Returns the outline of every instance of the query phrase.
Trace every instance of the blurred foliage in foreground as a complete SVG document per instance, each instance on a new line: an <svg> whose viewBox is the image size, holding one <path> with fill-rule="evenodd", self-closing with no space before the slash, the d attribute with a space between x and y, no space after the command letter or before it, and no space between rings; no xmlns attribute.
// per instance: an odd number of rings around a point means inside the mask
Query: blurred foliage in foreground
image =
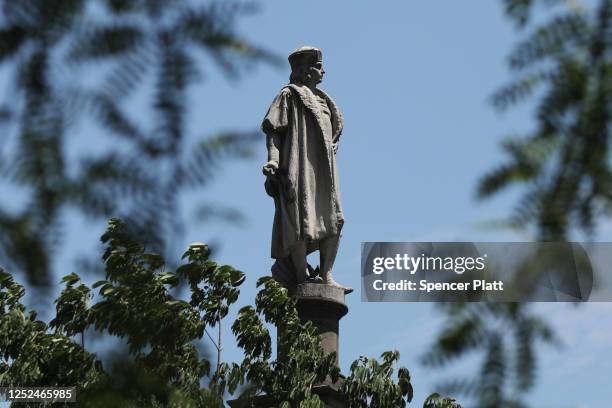
<svg viewBox="0 0 612 408"><path fill-rule="evenodd" d="M274 398L280 408L324 408L323 402L312 391L314 385L330 380L341 384L349 406L353 408L376 408L405 407L412 399L413 392L408 369L400 367L394 379L394 366L400 357L398 352L384 352L380 361L362 357L353 363L349 377L341 378L335 354L324 354L319 337L311 322L301 323L295 307L295 302L279 284L270 277L260 278L258 285L261 289L255 300L255 307L247 306L240 310L231 328L244 355L242 362L229 364L218 359L215 367L199 353L195 343L206 335L211 328L218 327L239 295L239 288L245 279L245 274L228 265L220 266L209 258L210 252L205 244L192 245L184 254L185 262L174 272L167 271L164 259L158 254L146 252L144 245L133 239L119 220L111 220L102 240L107 246L103 256L107 278L92 285L100 291L94 304L90 289L73 273L62 278L65 288L56 302L56 316L48 325L39 319L20 302L25 290L9 273L0 270L0 386L76 386L79 406L101 407L114 406L145 407L223 407L229 395L234 395L248 407L250 398L263 393ZM128 355L110 369L84 348L83 336L88 327L123 338L128 344ZM283 328L278 347L288 351L282 359L273 359L271 336L264 322ZM425 408L461 408L454 401L434 394L425 401ZM174 297L170 292L182 281L188 282L191 294L189 301Z"/></svg>
<svg viewBox="0 0 612 408"><path fill-rule="evenodd" d="M572 228L581 229L588 233L595 233L597 219L612 215L612 172L609 148L609 135L612 117L612 0L598 0L593 8L569 7L567 1L505 0L507 14L519 28L532 30L510 55L509 64L515 78L494 95L493 102L498 109L506 109L532 95L537 95L536 125L533 131L525 137L508 139L502 144L509 160L483 177L478 187L478 197L489 197L514 184L525 185L524 193L508 223L514 228L534 227L539 240L566 240ZM546 14L553 17L532 29L529 21L536 5L551 8Z"/></svg>
<svg viewBox="0 0 612 408"><path fill-rule="evenodd" d="M254 3L245 1L121 0L0 0L0 63L11 80L0 106L0 182L10 185L12 193L3 195L0 202L0 262L25 275L30 284L47 286L51 282L54 257L63 242L66 210L75 211L101 221L115 215L129 221L134 233L156 251L167 253L183 225L179 203L183 192L198 189L209 181L227 158L249 155L250 142L256 138L256 132L231 131L215 135L190 134L186 125L191 111L204 116L207 103L217 103L212 96L188 97L190 91L203 75L203 65L215 63L229 79L237 79L243 67L259 62L274 63L276 58L237 35L234 30L237 18L255 11ZM236 219L237 212L209 203L196 210L199 215Z"/></svg>
<svg viewBox="0 0 612 408"><path fill-rule="evenodd" d="M426 366L439 369L445 369L462 359L477 355L482 355L482 363L479 371L474 375L466 373L460 376L452 376L437 386L441 391L455 395L461 395L473 402L473 407L482 408L519 408L528 406L524 401L525 394L535 386L537 371L537 347L541 344L558 345L554 333L545 320L535 315L524 303L447 303L440 306L446 315L443 327L437 338L424 356L422 361Z"/></svg>
<svg viewBox="0 0 612 408"><path fill-rule="evenodd" d="M491 196L514 184L524 185L524 193L505 225L518 229L533 228L539 241L566 241L572 229L581 229L587 233L595 233L596 220L609 215L612 209L612 172L610 167L609 136L612 102L612 0L600 0L591 3L594 7L580 7L581 3L562 0L503 0L506 13L519 30L531 30L510 55L509 64L516 78L494 95L493 101L496 108L505 109L534 94L538 98L535 130L524 138L508 138L502 145L509 160L483 177L476 192L481 199ZM482 358L481 371L474 376L464 375L441 384L439 389L470 398L476 408L519 408L528 406L522 397L534 386L537 370L537 343L558 344L554 334L544 320L535 315L528 304L472 304L440 305L446 314L444 326L430 351L422 357L425 364L439 369L448 368L455 362L476 355ZM534 27L530 24L535 13L551 16L547 21Z"/></svg>

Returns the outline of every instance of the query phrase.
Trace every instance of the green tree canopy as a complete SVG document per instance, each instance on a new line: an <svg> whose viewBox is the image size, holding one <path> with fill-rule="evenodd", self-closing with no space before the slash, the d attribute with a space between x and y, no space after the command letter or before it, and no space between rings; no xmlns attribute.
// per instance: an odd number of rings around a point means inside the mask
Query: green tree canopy
<svg viewBox="0 0 612 408"><path fill-rule="evenodd" d="M210 258L210 251L205 244L191 245L183 256L184 262L172 273L161 255L147 251L145 245L136 240L121 221L112 218L102 240L106 248L103 255L105 278L92 286L99 292L95 297L75 272L62 278L65 287L56 302L56 317L48 324L38 319L34 311L27 311L21 300L26 290L7 272L0 270L0 386L76 386L79 405L93 407L115 405L139 407L222 407L231 394L248 406L254 396L265 394L280 408L320 408L325 407L312 388L329 380L339 385L350 407L376 408L405 407L412 399L413 390L408 369L400 367L394 379L394 366L400 358L397 352L382 353L381 361L362 357L353 363L348 377L341 377L334 353L325 354L313 322L302 322L288 291L270 277L261 278L255 305L242 308L232 326L238 345L243 350L243 361L235 363L218 362L214 369L206 356L201 354L198 343L210 329L220 324L238 298L245 274L228 265L219 265ZM78 340L89 327L124 339L129 347L120 366L105 365ZM281 328L278 347L285 351L280 359L272 355L272 341L266 322ZM426 402L426 407L459 407L453 401L432 396ZM185 281L191 290L189 301L174 295L172 290Z"/></svg>

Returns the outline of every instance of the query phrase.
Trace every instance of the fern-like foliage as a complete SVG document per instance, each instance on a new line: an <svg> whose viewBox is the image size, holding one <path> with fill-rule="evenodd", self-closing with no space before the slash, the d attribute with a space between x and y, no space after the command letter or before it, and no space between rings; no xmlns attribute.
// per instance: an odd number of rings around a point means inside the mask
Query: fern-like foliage
<svg viewBox="0 0 612 408"><path fill-rule="evenodd" d="M524 305L516 303L501 304L485 303L460 303L462 304L445 305L447 316L445 324L432 347L423 357L423 364L433 368L444 368L469 355L479 355L482 360L480 372L473 376L464 374L455 378L450 378L437 387L450 395L462 395L474 401L472 406L480 408L507 407L525 407L522 396L534 386L537 373L536 347L540 344L558 344L556 337L544 320L534 315Z"/></svg>
<svg viewBox="0 0 612 408"><path fill-rule="evenodd" d="M594 233L597 219L609 215L612 208L612 175L609 152L609 133L612 114L612 1L600 0L593 9L566 8L563 1L505 0L507 14L521 27L529 27L529 17L535 2L549 6L564 5L553 9L553 17L547 22L533 29L510 55L509 65L517 78L493 96L493 102L499 109L505 109L535 94L538 98L535 130L524 138L508 140L503 146L509 159L483 177L476 193L482 198L491 196L514 184L525 185L524 196L518 203L510 220L512 225L519 227L533 227L541 240L565 240L572 229L578 228L589 234Z"/></svg>
<svg viewBox="0 0 612 408"><path fill-rule="evenodd" d="M523 194L505 225L517 229L534 228L539 240L566 240L575 227L592 234L598 218L609 214L611 207L612 175L608 151L612 98L612 49L611 38L612 0L600 0L593 9L568 8L564 0L503 0L506 13L519 29L530 31L510 55L509 64L515 79L493 96L493 104L500 109L506 109L530 97L538 98L534 131L524 137L507 138L501 145L508 159L482 178L477 189L478 198L490 197L513 185L523 186ZM529 305L516 303L500 304L464 304L445 306L446 322L431 350L424 356L424 364L440 368L471 355L478 354L482 359L479 373L449 379L441 388L449 393L469 396L476 408L526 407L521 397L534 386L537 376L537 359L536 346L540 343L556 343L554 334L544 321L533 314ZM552 17L540 26L530 27L531 16L536 5L551 11Z"/></svg>
<svg viewBox="0 0 612 408"><path fill-rule="evenodd" d="M13 141L0 155L0 178L12 185L11 190L25 192L26 200L15 207L7 193L0 198L0 262L25 274L30 284L47 285L52 274L53 250L63 242L62 215L68 207L96 219L121 216L150 248L166 253L174 249L171 244L184 227L178 204L183 192L203 187L228 159L248 156L250 143L255 140L254 131L230 131L219 135L189 134L185 125L191 114L187 101L188 92L203 76L202 68L206 59L213 61L229 78L236 79L245 65L262 62L273 63L277 61L273 55L250 43L235 32L236 20L255 11L253 4L237 1L194 2L149 0L40 0L24 1L0 0L3 19L0 25L0 63L11 69L16 80L2 120L12 122L15 132L2 136ZM106 140L87 142L88 133L81 131L84 123ZM99 150L73 154L77 146L100 146ZM192 108L200 113L206 109L205 102ZM140 115L134 116L134 106L138 106ZM218 210L207 215L226 214Z"/></svg>

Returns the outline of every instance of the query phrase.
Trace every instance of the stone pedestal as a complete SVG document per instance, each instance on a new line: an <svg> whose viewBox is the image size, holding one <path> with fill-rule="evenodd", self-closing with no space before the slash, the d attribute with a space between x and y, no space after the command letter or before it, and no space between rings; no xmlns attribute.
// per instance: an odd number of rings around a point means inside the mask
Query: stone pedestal
<svg viewBox="0 0 612 408"><path fill-rule="evenodd" d="M318 330L321 336L323 349L328 353L335 352L337 357L336 364L339 364L339 320L348 313L348 308L345 303L345 294L343 289L333 286L317 283L305 283L298 286L294 295L297 301L297 307L298 313L302 321L311 321Z"/></svg>
<svg viewBox="0 0 612 408"><path fill-rule="evenodd" d="M323 349L328 353L336 352L336 365L339 361L339 320L348 313L348 308L345 303L345 294L343 288L317 283L305 283L298 286L293 294L297 301L297 310L302 321L311 321L318 330L322 340ZM329 380L324 383L313 387L313 393L317 394L328 408L347 408L345 397L340 391L343 381L341 377L338 382L334 384ZM267 395L257 396L251 403L255 407L265 408L276 407L275 401ZM240 401L229 401L230 407L240 407ZM282 360L282 350L278 350L277 358Z"/></svg>

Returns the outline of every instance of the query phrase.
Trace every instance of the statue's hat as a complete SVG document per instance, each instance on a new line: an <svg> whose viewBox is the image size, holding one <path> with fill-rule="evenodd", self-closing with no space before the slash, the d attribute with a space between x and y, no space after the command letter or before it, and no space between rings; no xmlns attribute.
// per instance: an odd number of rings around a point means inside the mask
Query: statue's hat
<svg viewBox="0 0 612 408"><path fill-rule="evenodd" d="M290 64L292 69L305 64L312 64L322 61L322 54L321 50L315 47L309 46L304 46L297 49L290 54L288 58Z"/></svg>

